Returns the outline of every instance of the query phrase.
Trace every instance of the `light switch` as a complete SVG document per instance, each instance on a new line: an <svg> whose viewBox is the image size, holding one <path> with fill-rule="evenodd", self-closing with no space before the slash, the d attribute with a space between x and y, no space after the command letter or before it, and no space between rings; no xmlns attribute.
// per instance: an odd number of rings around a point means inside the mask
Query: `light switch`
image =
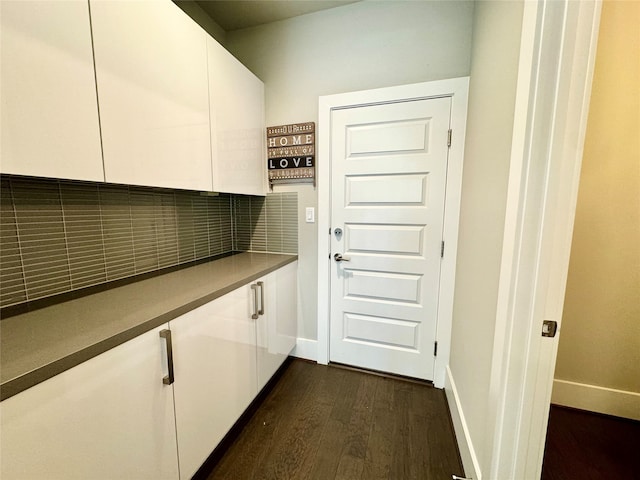
<svg viewBox="0 0 640 480"><path fill-rule="evenodd" d="M306 210L306 222L309 223L314 223L315 221L315 212L314 207L307 207Z"/></svg>

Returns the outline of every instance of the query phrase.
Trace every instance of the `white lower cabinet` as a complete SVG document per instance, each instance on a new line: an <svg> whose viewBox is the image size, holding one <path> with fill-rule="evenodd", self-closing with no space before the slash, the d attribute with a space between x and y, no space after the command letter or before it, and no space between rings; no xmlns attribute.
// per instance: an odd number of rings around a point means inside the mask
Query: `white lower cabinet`
<svg viewBox="0 0 640 480"><path fill-rule="evenodd" d="M246 285L182 316L170 322L174 343L174 359L175 377L174 390L181 479L189 479L198 469L256 395L256 365L255 324L249 313L250 286Z"/></svg>
<svg viewBox="0 0 640 480"><path fill-rule="evenodd" d="M137 337L0 403L0 477L4 480L69 479L177 479L178 475L173 397L171 387L163 384L162 379L167 374L164 342L159 335L164 325Z"/></svg>
<svg viewBox="0 0 640 480"><path fill-rule="evenodd" d="M231 292L170 322L173 340L173 357L175 372L174 389L178 446L181 479L191 478L258 393L282 364L295 346L297 319L296 321L297 261Z"/></svg>
<svg viewBox="0 0 640 480"><path fill-rule="evenodd" d="M283 267L269 274L263 281L264 285L260 291L260 295L264 294L264 314L260 316L256 323L257 331L257 370L258 392L262 389L295 347L297 334L297 261Z"/></svg>
<svg viewBox="0 0 640 480"><path fill-rule="evenodd" d="M296 323L297 262L293 262L259 279L233 291L10 398L0 403L0 476L3 480L62 479L190 479L247 407L284 361L295 345ZM169 382L169 351L173 358L173 384ZM161 336L170 330L170 342Z"/></svg>

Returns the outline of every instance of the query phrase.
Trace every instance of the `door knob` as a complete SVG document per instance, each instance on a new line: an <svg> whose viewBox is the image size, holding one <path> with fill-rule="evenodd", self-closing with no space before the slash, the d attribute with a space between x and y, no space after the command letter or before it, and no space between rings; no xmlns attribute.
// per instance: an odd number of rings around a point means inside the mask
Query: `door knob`
<svg viewBox="0 0 640 480"><path fill-rule="evenodd" d="M345 257L340 253L336 253L334 256L334 260L338 262L346 261L350 261L350 257Z"/></svg>

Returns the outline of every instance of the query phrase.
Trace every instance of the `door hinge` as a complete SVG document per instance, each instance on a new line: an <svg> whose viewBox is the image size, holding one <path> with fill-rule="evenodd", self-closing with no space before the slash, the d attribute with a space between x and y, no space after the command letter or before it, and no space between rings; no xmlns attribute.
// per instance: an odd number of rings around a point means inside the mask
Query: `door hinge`
<svg viewBox="0 0 640 480"><path fill-rule="evenodd" d="M443 240L441 243L441 258L443 258L444 257L445 243Z"/></svg>
<svg viewBox="0 0 640 480"><path fill-rule="evenodd" d="M447 146L450 147L452 144L452 129L449 129L448 132L447 142Z"/></svg>
<svg viewBox="0 0 640 480"><path fill-rule="evenodd" d="M434 354L432 355L437 356L438 344L438 343L436 340L434 343Z"/></svg>

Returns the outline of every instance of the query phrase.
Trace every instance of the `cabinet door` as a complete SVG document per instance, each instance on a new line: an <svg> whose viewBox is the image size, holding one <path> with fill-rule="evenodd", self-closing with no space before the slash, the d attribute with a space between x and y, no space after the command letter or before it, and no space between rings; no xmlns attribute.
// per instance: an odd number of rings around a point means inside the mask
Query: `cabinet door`
<svg viewBox="0 0 640 480"><path fill-rule="evenodd" d="M297 335L297 262L293 262L268 275L263 281L264 289L264 315L261 315L257 321L257 345L258 391L262 389L295 347Z"/></svg>
<svg viewBox="0 0 640 480"><path fill-rule="evenodd" d="M226 50L212 38L208 38L207 45L209 61L210 110L213 165L213 187L215 191L243 194L262 195L266 194L266 166L264 108L264 84Z"/></svg>
<svg viewBox="0 0 640 480"><path fill-rule="evenodd" d="M175 376L175 404L181 478L190 478L197 470L247 407L256 395L255 321L251 319L253 306L253 292L248 284L170 322L173 337Z"/></svg>
<svg viewBox="0 0 640 480"><path fill-rule="evenodd" d="M274 272L276 279L276 305L277 317L274 325L275 329L274 337L276 342L276 348L279 352L288 356L295 347L297 338L297 309L298 303L297 299L298 291L297 277L298 265L297 261L285 266Z"/></svg>
<svg viewBox="0 0 640 480"><path fill-rule="evenodd" d="M2 432L0 450L2 456L0 476L3 480L20 479L99 479L112 480L117 478L144 479L178 479L178 473L172 387L163 385L166 365L163 342L159 335L161 328L157 328L4 401L0 405L1 427Z"/></svg>
<svg viewBox="0 0 640 480"><path fill-rule="evenodd" d="M2 157L0 161L0 171L4 173L72 179L104 181L93 64L88 6L86 2L16 1L1 1L0 5L1 65L0 91L1 105L1 139Z"/></svg>
<svg viewBox="0 0 640 480"><path fill-rule="evenodd" d="M211 190L211 157L208 100L206 33L171 1L124 1L90 0L106 181L108 182L199 190Z"/></svg>

